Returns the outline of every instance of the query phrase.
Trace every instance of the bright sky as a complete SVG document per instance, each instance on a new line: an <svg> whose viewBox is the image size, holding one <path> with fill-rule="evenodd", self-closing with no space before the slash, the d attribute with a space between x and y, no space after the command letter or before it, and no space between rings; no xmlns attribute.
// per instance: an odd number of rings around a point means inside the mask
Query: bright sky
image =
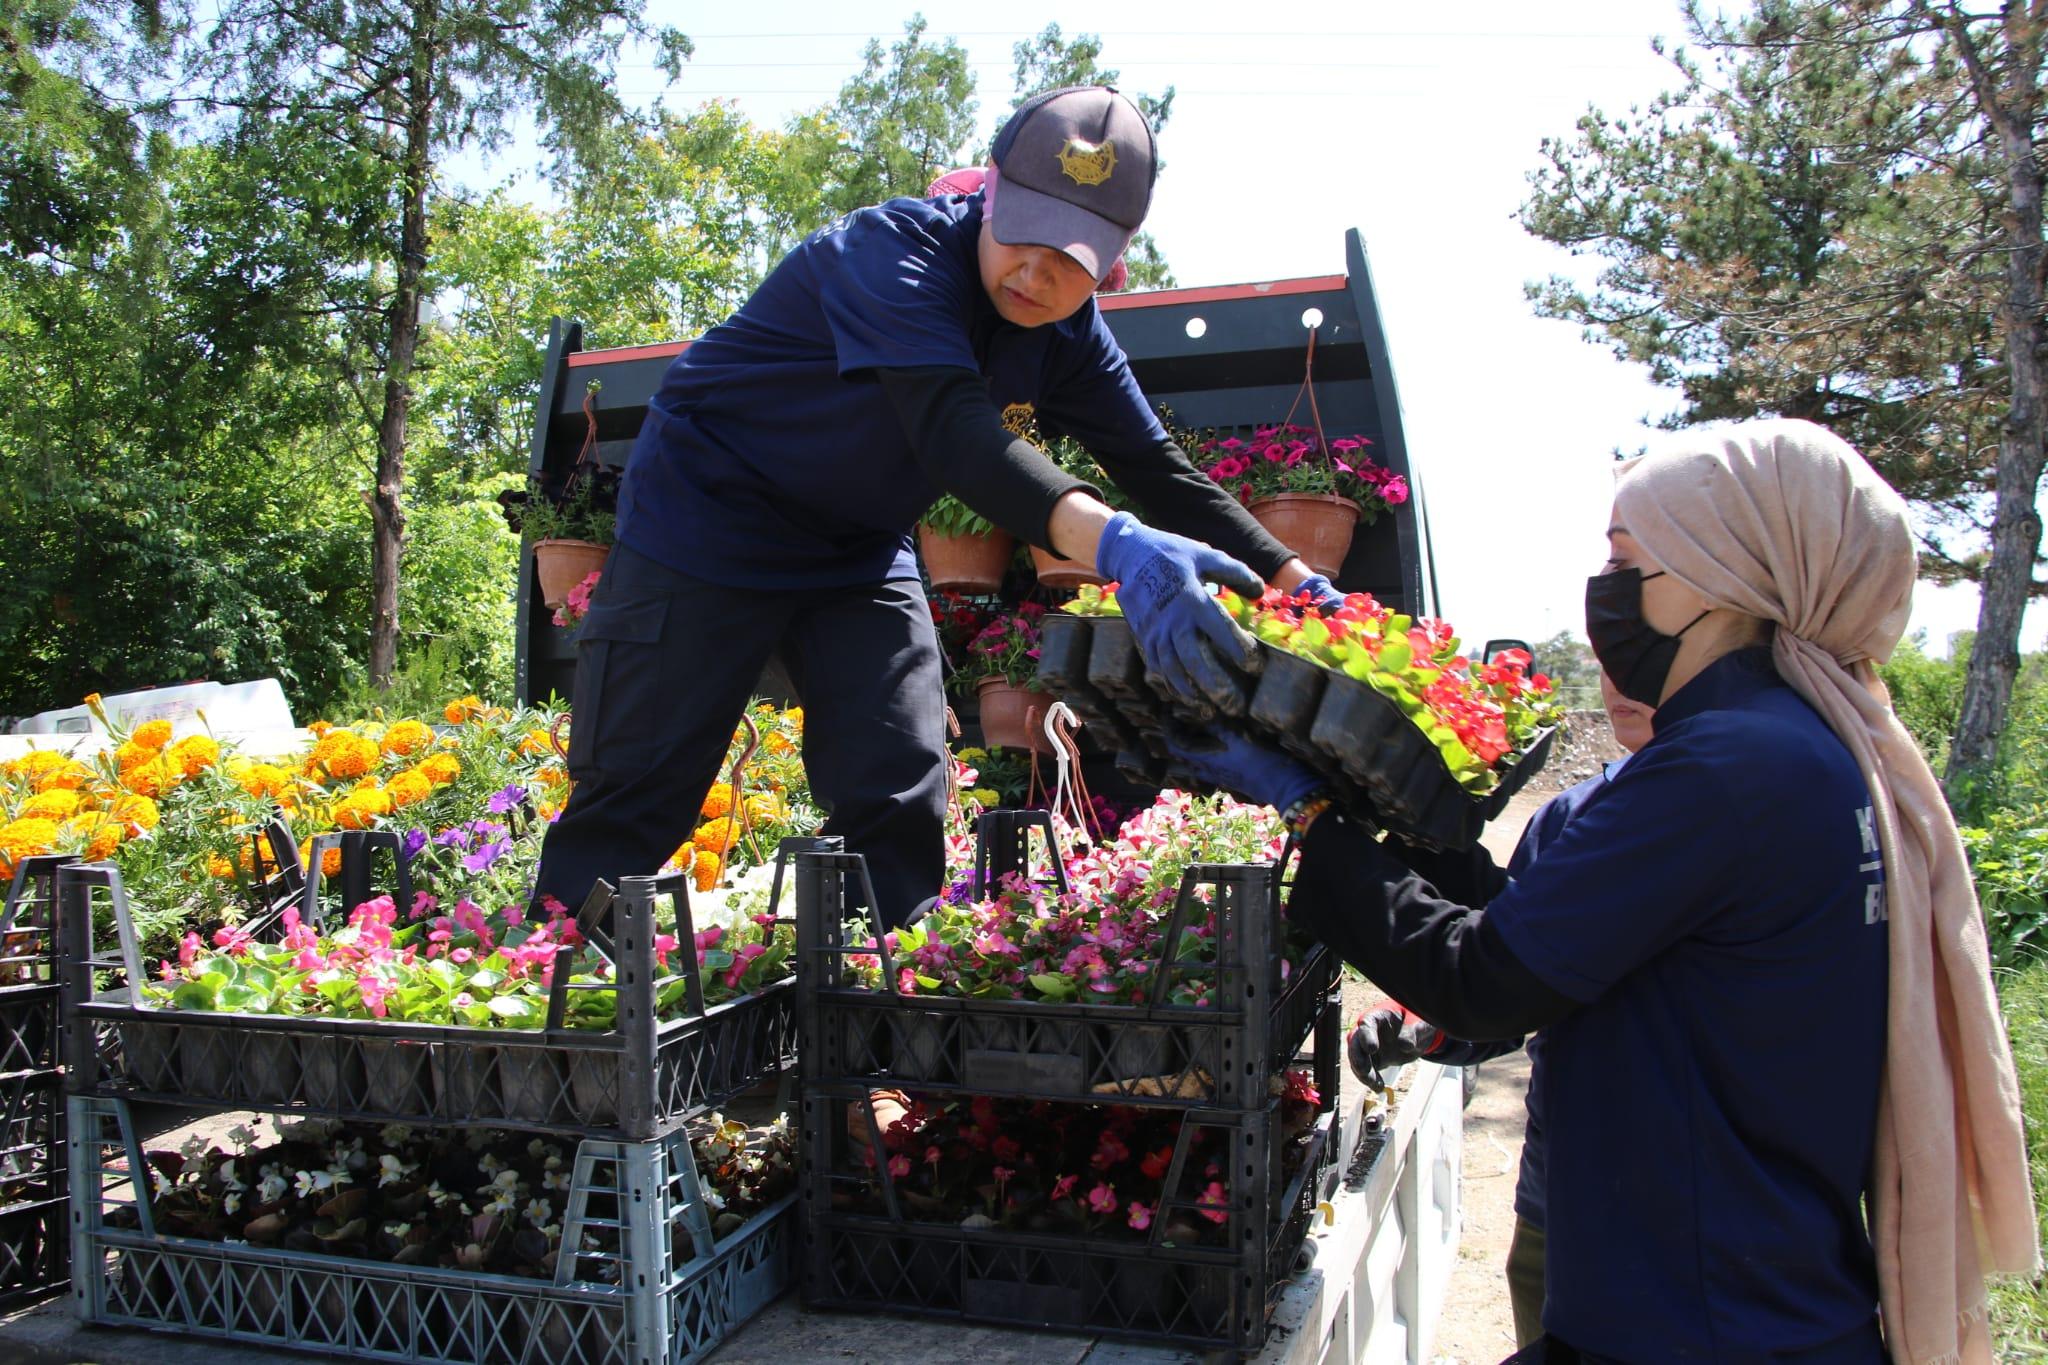
<svg viewBox="0 0 2048 1365"><path fill-rule="evenodd" d="M1412 454L1425 482L1445 612L1466 639L1582 632L1583 579L1603 560L1612 453L1660 440L1644 423L1670 410L1673 397L1563 323L1536 320L1523 294L1524 282L1585 265L1524 233L1514 220L1544 136L1566 136L1589 103L1614 114L1677 83L1650 38L1683 32L1676 4L1663 0L1590 0L1550 7L1491 0L1427 7L1313 1L1265 8L1109 0L1055 10L929 0L929 38L954 37L968 49L979 84L984 134L1009 107L1013 43L1051 23L1104 38L1103 60L1129 92L1179 91L1160 148L1166 163L1149 224L1184 286L1342 272L1345 229L1361 228L1379 291ZM651 0L650 19L680 26L698 45L681 84L671 89L643 56L621 67L620 91L638 104L662 94L675 108L728 96L758 123L775 125L828 99L854 68L867 37L895 38L917 0L774 0L712 9ZM1975 628L1976 591L1920 587L1913 624L1939 653L1951 631ZM2048 647L2048 610L2029 614L2023 648ZM1244 28L1256 14L1272 23L1264 32Z"/></svg>

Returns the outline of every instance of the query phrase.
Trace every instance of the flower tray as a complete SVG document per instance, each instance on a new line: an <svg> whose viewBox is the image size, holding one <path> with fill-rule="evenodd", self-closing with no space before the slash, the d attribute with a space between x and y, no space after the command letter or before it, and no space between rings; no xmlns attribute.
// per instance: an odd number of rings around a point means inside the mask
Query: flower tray
<svg viewBox="0 0 2048 1365"><path fill-rule="evenodd" d="M1294 1271L1332 1169L1331 1113L1323 1113L1306 1135L1289 1139L1280 1131L1277 1105L1250 1111L1189 1109L1165 1188L1178 1189L1190 1135L1208 1129L1235 1151L1227 1219L1212 1242L1176 1244L1170 1230L1195 1207L1186 1201L1167 1200L1145 1232L1058 1231L963 1225L961 1218L924 1222L883 1163L868 1165L867 1153L882 1149L871 1098L863 1087L807 1087L803 1105L803 1227L798 1273L806 1306L891 1311L978 1322L1103 1334L1145 1341L1250 1353L1264 1345L1271 1306Z"/></svg>
<svg viewBox="0 0 2048 1365"><path fill-rule="evenodd" d="M118 1061L72 1039L66 1057L70 1093L417 1124L506 1125L555 1133L643 1141L783 1070L794 1040L793 981L707 1008L693 978L686 1017L656 1021L653 944L658 899L674 896L683 944L691 942L684 878L629 878L609 901L594 896L580 918L585 933L615 964L618 1023L610 1030L561 1027L570 984L556 982L544 1029L491 1029L381 1020L173 1010L155 1006L136 988L142 977L128 904L116 869L74 864L58 877L64 925L87 950L65 962L79 1003L75 1015L118 1036ZM96 902L109 911L122 941L119 956L102 960L91 955L90 926ZM128 984L93 993L92 974L110 968L125 973Z"/></svg>
<svg viewBox="0 0 2048 1365"><path fill-rule="evenodd" d="M686 1365L701 1358L788 1285L795 1238L795 1195L790 1195L716 1241L686 1136L678 1132L654 1142L582 1141L577 1152L560 1257L552 1279L438 1269L168 1235L156 1230L147 1201L136 1199L131 1179L145 1161L127 1104L120 1100L73 1097L71 1107L76 1266L72 1295L76 1315L90 1323L140 1327L369 1359L478 1365Z"/></svg>
<svg viewBox="0 0 2048 1365"><path fill-rule="evenodd" d="M969 1094L1172 1107L1252 1107L1264 1104L1270 1081L1291 1063L1311 1035L1332 1083L1342 1020L1335 998L1340 964L1320 943L1284 978L1279 949L1279 871L1273 865L1197 865L1186 872L1160 956L1171 963L1197 909L1217 909L1216 1005L1201 1007L1165 1003L1173 971L1155 974L1152 1001L1142 1004L1057 1003L900 993L884 946L881 990L843 983L843 959L874 951L845 934L852 879L865 879L865 862L856 854L813 853L799 856L797 869L799 1065L804 1084L858 1081Z"/></svg>
<svg viewBox="0 0 2048 1365"><path fill-rule="evenodd" d="M54 907L56 870L74 860L45 854L20 860L0 911L0 991L0 1308L60 1291L67 1283L69 1260L62 1080L57 1068L60 1014Z"/></svg>
<svg viewBox="0 0 2048 1365"><path fill-rule="evenodd" d="M1422 843L1445 848L1466 848L1548 759L1556 729L1548 726L1505 762L1493 791L1472 795L1456 782L1429 738L1389 698L1360 682L1262 642L1253 668L1245 673L1237 714L1222 720L1167 699L1151 687L1128 624L1117 618L1047 617L1041 647L1041 683L1089 719L1101 720L1120 736L1135 734L1149 756L1164 754L1163 736L1176 730L1196 732L1222 723L1279 745L1321 775L1341 803L1377 824ZM1153 763L1164 779L1175 776L1169 768Z"/></svg>

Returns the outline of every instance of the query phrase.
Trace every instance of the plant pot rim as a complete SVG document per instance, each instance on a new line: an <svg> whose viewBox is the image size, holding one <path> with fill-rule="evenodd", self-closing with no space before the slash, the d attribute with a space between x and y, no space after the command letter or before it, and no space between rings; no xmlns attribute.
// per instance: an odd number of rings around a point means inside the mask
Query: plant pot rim
<svg viewBox="0 0 2048 1365"><path fill-rule="evenodd" d="M1355 516L1362 515L1362 510L1356 500L1341 494L1320 494L1300 492L1281 492L1261 496L1252 500L1247 505L1248 510L1255 509L1262 505L1286 503L1312 503L1346 507Z"/></svg>
<svg viewBox="0 0 2048 1365"><path fill-rule="evenodd" d="M977 693L986 692L998 686L1033 695L1051 697L1048 693L1034 683L1018 684L997 676L987 676L977 680L975 684Z"/></svg>

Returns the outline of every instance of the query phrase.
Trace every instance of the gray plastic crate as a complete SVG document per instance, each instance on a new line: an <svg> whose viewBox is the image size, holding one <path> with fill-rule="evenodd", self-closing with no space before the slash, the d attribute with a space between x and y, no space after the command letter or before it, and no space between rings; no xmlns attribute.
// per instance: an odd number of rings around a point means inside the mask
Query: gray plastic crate
<svg viewBox="0 0 2048 1365"><path fill-rule="evenodd" d="M578 1147L558 1266L552 1280L426 1268L165 1235L157 1230L132 1176L148 1168L125 1101L74 1096L70 1103L71 1231L74 1310L84 1322L147 1328L370 1359L455 1365L685 1365L702 1357L788 1285L794 1253L793 1194L716 1241L685 1134L637 1144L585 1139ZM108 1216L126 1205L133 1227L111 1225Z"/></svg>

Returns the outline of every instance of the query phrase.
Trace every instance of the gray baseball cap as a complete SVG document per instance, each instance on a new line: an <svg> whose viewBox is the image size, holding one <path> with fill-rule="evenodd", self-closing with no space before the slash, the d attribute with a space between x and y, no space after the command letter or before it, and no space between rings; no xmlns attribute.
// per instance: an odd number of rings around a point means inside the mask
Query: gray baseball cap
<svg viewBox="0 0 2048 1365"><path fill-rule="evenodd" d="M1099 280L1107 274L1147 216L1157 169L1156 148L1149 123L1129 99L1109 86L1083 86L1044 92L1017 108L997 135L990 154L996 170L983 187L994 238L1007 245L1042 245L1067 253Z"/></svg>

